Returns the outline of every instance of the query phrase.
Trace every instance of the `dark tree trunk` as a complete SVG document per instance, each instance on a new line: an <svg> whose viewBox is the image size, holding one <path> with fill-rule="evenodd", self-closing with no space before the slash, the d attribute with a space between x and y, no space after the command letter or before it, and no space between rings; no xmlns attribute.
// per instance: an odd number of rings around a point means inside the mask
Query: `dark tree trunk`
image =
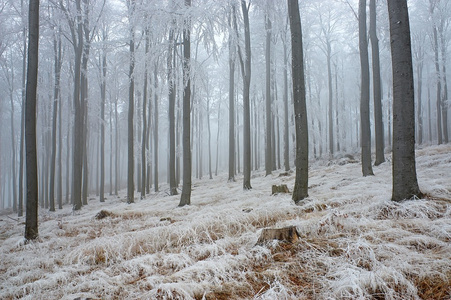
<svg viewBox="0 0 451 300"><path fill-rule="evenodd" d="M38 64L39 25L39 0L30 0L29 5L29 33L28 56L28 68L27 72L25 117L26 121L25 127L26 147L26 166L27 196L26 209L25 240L32 240L38 238L38 180L37 165L36 142L36 108Z"/></svg>
<svg viewBox="0 0 451 300"><path fill-rule="evenodd" d="M370 119L369 102L370 98L369 83L369 72L368 51L368 47L366 29L366 0L359 0L359 46L361 69L361 84L360 107L361 131L361 150L362 170L363 176L374 175L371 163L371 138Z"/></svg>
<svg viewBox="0 0 451 300"><path fill-rule="evenodd" d="M334 154L334 134L333 123L334 125L333 118L333 94L332 81L331 58L331 43L328 39L326 42L326 49L328 76L328 112L329 146L329 153L332 158Z"/></svg>
<svg viewBox="0 0 451 300"><path fill-rule="evenodd" d="M375 162L375 166L379 165L385 161L384 152L385 145L384 144L383 118L382 113L381 90L380 68L379 55L379 51L378 40L376 32L376 0L370 0L369 7L370 5L370 23L369 34L371 43L372 55L373 92L374 108L375 130L376 157Z"/></svg>
<svg viewBox="0 0 451 300"><path fill-rule="evenodd" d="M183 104L183 183L181 197L179 205L180 206L190 205L191 189L191 152L190 135L191 127L190 129L191 99L191 74L190 70L191 68L190 39L190 19L185 20L185 27L183 33L183 50L184 55L183 60L183 79L184 83ZM191 0L185 0L185 6L191 6Z"/></svg>
<svg viewBox="0 0 451 300"><path fill-rule="evenodd" d="M292 198L296 204L308 196L308 130L306 101L303 54L302 32L298 0L288 0L288 11L291 31L292 65L293 98L295 117L296 145L296 172L295 183Z"/></svg>
<svg viewBox="0 0 451 300"><path fill-rule="evenodd" d="M393 163L392 161L393 184L392 201L399 201L422 196L418 186L415 163L415 111L413 74L409 20L407 4L407 0L388 0L388 9L390 25L391 53L392 59L393 81Z"/></svg>

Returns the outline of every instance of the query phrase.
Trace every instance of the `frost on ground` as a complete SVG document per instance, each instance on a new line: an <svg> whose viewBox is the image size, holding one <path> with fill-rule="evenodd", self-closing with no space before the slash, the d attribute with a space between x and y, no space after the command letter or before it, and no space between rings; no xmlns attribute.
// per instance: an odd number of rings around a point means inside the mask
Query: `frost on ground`
<svg viewBox="0 0 451 300"><path fill-rule="evenodd" d="M451 293L451 145L441 145L417 150L417 168L420 188L428 197L400 203L391 202L391 166L389 162L373 168L376 176L362 177L360 164L343 160L313 162L310 167L309 198L299 205L295 205L288 194L271 195L271 185L287 184L291 191L294 183L294 174L279 177L279 171L265 178L262 172L255 172L252 180L253 190L243 192L240 178L235 182L228 182L225 174L212 180L194 180L191 206L178 208L179 196L167 196L167 192L152 194L132 205L125 204L125 195L109 196L103 205L95 198L80 211L74 213L67 207L54 213L40 210L40 240L29 244L23 244L23 220L12 215L0 217L0 299L74 299L78 297L103 299L450 299ZM263 246L256 245L261 229L268 227L281 227L295 225L301 236L297 243L273 242ZM102 209L108 212L101 218L97 215Z"/></svg>

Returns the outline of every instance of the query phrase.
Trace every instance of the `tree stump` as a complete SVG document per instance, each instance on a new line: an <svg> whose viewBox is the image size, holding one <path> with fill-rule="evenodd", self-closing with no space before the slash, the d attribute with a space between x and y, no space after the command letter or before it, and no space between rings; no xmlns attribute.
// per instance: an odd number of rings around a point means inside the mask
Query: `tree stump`
<svg viewBox="0 0 451 300"><path fill-rule="evenodd" d="M277 240L286 242L291 243L297 242L300 236L295 226L287 226L289 227L278 228L280 229L267 228L263 229L259 238L257 242L257 245L261 245L267 242L269 242L273 240Z"/></svg>
<svg viewBox="0 0 451 300"><path fill-rule="evenodd" d="M289 190L286 184L282 184L280 185L272 185L272 195L280 193L289 193Z"/></svg>

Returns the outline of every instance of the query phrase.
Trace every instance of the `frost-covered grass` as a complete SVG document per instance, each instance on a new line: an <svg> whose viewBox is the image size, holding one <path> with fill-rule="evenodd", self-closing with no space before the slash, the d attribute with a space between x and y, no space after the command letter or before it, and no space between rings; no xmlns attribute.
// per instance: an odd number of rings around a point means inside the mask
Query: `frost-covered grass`
<svg viewBox="0 0 451 300"><path fill-rule="evenodd" d="M125 204L125 195L109 196L103 205L96 199L75 214L67 207L54 213L40 210L40 240L27 244L23 243L23 218L17 222L4 215L0 216L0 299L73 299L79 297L105 299L450 299L451 293L451 145L441 145L417 150L417 168L420 188L428 197L400 203L391 202L391 164L387 162L374 168L375 176L362 178L360 164L338 159L331 162L319 161L310 163L309 199L296 206L288 195L271 196L271 185L285 183L292 191L295 174L279 177L279 171L265 178L262 172L253 172L252 191L243 191L240 176L235 183L228 182L225 173L214 179L194 180L191 206L178 208L179 196L168 196L163 186L161 193L152 194L132 205ZM295 225L302 238L293 244L275 242L262 246L255 245L262 228ZM96 219L95 215L102 209L112 213L103 219Z"/></svg>

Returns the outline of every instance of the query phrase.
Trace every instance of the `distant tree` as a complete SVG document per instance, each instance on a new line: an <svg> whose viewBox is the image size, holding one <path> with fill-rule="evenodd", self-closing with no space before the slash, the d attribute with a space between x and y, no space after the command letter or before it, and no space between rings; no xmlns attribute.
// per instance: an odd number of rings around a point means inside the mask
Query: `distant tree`
<svg viewBox="0 0 451 300"><path fill-rule="evenodd" d="M228 43L229 57L228 61L229 67L229 130L229 164L228 181L235 181L235 68L236 54L235 37L234 37L236 30L236 10L234 5L231 1L231 12L229 18L229 30Z"/></svg>
<svg viewBox="0 0 451 300"><path fill-rule="evenodd" d="M134 88L135 82L134 78L135 56L135 43L133 18L135 6L134 1L130 0L127 3L129 11L130 32L129 51L130 62L129 63L129 94L128 117L128 156L127 189L127 203L134 203L134 135L133 131L134 121Z"/></svg>
<svg viewBox="0 0 451 300"><path fill-rule="evenodd" d="M265 92L266 114L266 131L265 138L266 136L265 159L265 165L266 175L270 175L272 173L273 165L273 157L272 153L273 149L272 140L272 108L271 85L271 63L272 25L268 15L266 15L265 18L266 44L265 47L265 71L266 79Z"/></svg>
<svg viewBox="0 0 451 300"><path fill-rule="evenodd" d="M60 100L60 84L62 61L61 33L58 28L54 34L54 39L53 43L54 49L54 70L55 74L54 83L53 113L52 122L52 147L51 160L50 177L49 192L50 211L55 211L55 202L54 195L55 189L54 185L55 181L56 154L57 129L58 107ZM62 204L61 204L59 208L62 208ZM58 200L60 204L60 199L58 199Z"/></svg>
<svg viewBox="0 0 451 300"><path fill-rule="evenodd" d="M291 36L292 62L293 101L294 102L295 120L296 144L296 174L295 183L292 198L296 204L308 196L308 130L306 102L303 55L302 32L298 0L288 0L288 13L290 22Z"/></svg>
<svg viewBox="0 0 451 300"><path fill-rule="evenodd" d="M190 205L191 189L191 158L190 129L191 99L191 65L190 58L191 60L190 39L190 22L189 17L184 21L183 40L183 78L184 82L183 101L183 174L183 181L181 197L179 205L180 206ZM185 0L185 6L190 7L191 5L191 0Z"/></svg>
<svg viewBox="0 0 451 300"><path fill-rule="evenodd" d="M393 182L392 201L399 201L422 196L418 185L416 172L415 159L415 114L414 89L411 48L410 31L407 0L388 0L388 9L390 25L391 54L392 60L393 84L393 159L392 166Z"/></svg>
<svg viewBox="0 0 451 300"><path fill-rule="evenodd" d="M371 163L371 138L370 119L369 102L370 98L369 83L369 73L368 50L366 19L366 0L359 0L359 46L361 69L361 87L360 108L361 130L361 150L362 170L363 176L374 175Z"/></svg>
<svg viewBox="0 0 451 300"><path fill-rule="evenodd" d="M26 90L26 108L25 116L26 122L25 127L26 149L26 170L27 192L25 236L25 240L32 240L38 238L38 179L37 164L36 141L36 103L38 75L38 56L39 34L39 0L30 0L29 5L29 23L28 64Z"/></svg>

